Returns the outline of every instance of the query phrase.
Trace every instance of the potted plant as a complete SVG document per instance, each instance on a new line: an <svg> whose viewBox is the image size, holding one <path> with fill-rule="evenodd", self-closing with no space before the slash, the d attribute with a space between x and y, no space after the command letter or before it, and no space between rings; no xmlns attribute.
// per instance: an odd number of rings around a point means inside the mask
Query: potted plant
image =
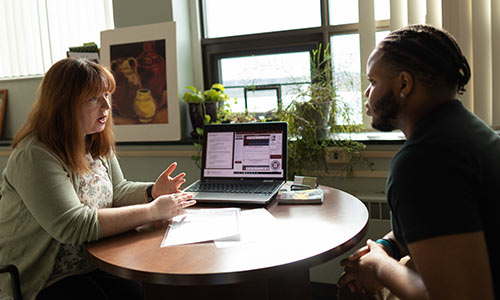
<svg viewBox="0 0 500 300"><path fill-rule="evenodd" d="M216 122L219 112L223 107L223 102L230 98L224 92L224 85L215 82L210 89L204 91L200 91L195 88L196 87L190 86L185 87L191 90L184 94L183 99L188 105L189 113L193 131L191 134L194 138L199 138L204 124Z"/></svg>
<svg viewBox="0 0 500 300"><path fill-rule="evenodd" d="M332 61L328 46L322 50L321 46L317 49L313 50L311 58L311 83L306 88L298 89L296 97L288 107L283 108L280 113L282 121L287 121L289 125L289 134L290 138L288 150L289 174L290 180L296 174L305 175L309 172L321 169L328 171L326 157L328 147L341 148L346 157L348 175L352 170L352 165L360 162L359 158L360 150L366 148L364 144L350 140L337 138L338 133L348 133L357 132L362 129L362 125L355 125L351 117L350 106L344 103L337 92L338 85L333 81Z"/></svg>
<svg viewBox="0 0 500 300"><path fill-rule="evenodd" d="M231 113L229 109L229 105L223 103L230 98L228 96L224 91L224 86L219 83L214 83L209 90L201 91L192 86L185 87L190 90L184 94L183 97L184 102L188 103L188 106L190 118L193 129L191 135L195 140L194 145L197 150L197 155L193 155L192 158L196 163L198 167L200 167L201 159L201 143L203 135L203 128L205 124L220 122L225 122L230 117Z"/></svg>

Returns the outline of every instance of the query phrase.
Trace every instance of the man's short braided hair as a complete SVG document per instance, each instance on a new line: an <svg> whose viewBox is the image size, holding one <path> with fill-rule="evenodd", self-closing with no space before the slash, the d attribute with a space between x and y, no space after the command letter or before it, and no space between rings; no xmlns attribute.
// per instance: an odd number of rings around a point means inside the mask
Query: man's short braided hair
<svg viewBox="0 0 500 300"><path fill-rule="evenodd" d="M457 88L457 92L462 95L465 91L465 87L471 76L471 70L468 62L454 38L448 33L442 30L426 25L410 25L394 31L378 44L378 49L382 50L382 60L390 64L396 72L406 71L410 73L423 83L432 88Z"/></svg>

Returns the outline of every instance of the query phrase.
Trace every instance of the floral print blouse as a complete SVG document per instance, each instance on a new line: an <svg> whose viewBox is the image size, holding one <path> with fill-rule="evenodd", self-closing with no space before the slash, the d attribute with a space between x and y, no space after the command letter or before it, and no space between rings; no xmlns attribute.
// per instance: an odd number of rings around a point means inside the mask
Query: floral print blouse
<svg viewBox="0 0 500 300"><path fill-rule="evenodd" d="M100 158L93 158L90 154L86 154L86 159L89 164L90 168L89 172L80 176L79 183L79 189L77 193L82 204L92 208L101 208L112 207L113 201L113 186L107 171ZM62 244L57 257L53 271L46 285L46 287L64 278L74 275L87 273L95 269L86 259L83 245L74 246L69 244Z"/></svg>

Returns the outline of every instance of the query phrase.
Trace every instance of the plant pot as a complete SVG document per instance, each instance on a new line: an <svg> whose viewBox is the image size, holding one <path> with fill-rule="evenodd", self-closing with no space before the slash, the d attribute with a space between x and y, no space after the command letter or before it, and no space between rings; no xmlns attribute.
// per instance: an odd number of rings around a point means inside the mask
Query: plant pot
<svg viewBox="0 0 500 300"><path fill-rule="evenodd" d="M331 111L333 103L331 102L312 103L308 102L304 102L297 105L297 114L301 116L305 120L312 122L316 125L316 135L319 140L324 140L328 138L330 133L331 128L330 123L330 119Z"/></svg>
<svg viewBox="0 0 500 300"><path fill-rule="evenodd" d="M201 103L188 103L189 113L191 122L193 129L191 133L192 137L196 138L200 137L196 131L196 128L203 128L205 121L205 115L210 115L210 122L213 122L217 120L217 113L219 105L219 102L203 102Z"/></svg>

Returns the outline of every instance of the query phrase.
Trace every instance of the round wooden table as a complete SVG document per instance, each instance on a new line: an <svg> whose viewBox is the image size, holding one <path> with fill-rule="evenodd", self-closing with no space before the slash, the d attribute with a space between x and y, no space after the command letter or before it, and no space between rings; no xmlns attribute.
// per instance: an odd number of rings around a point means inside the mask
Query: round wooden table
<svg viewBox="0 0 500 300"><path fill-rule="evenodd" d="M309 272L310 268L333 259L354 247L366 235L368 224L368 211L362 202L348 193L321 185L325 192L324 204L296 205L288 205L278 204L275 199L266 208L277 220L279 227L273 238L249 243L243 243L232 247L218 248L211 242L160 248L167 224L153 227L148 230L133 231L95 242L87 245L87 253L91 262L104 271L125 278L143 282L146 299L201 299L310 299L311 295ZM206 207L198 203L195 207Z"/></svg>

